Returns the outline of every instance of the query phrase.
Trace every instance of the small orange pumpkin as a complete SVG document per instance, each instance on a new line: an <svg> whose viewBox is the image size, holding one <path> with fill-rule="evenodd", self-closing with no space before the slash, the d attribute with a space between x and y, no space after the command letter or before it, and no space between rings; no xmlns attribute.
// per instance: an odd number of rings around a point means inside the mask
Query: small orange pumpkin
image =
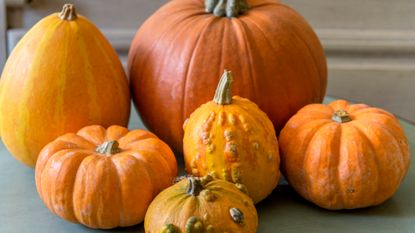
<svg viewBox="0 0 415 233"><path fill-rule="evenodd" d="M212 173L215 177L236 183L240 183L246 186L248 193L256 203L268 196L277 185L280 176L279 167L280 162L278 144L273 125L265 113L260 110L257 105L247 99L236 96L232 98L231 91L232 77L230 71L225 71L220 81L213 101L207 103L201 106L193 112L184 127L185 134L184 139L184 155L187 172L197 176L202 176Z"/></svg>
<svg viewBox="0 0 415 233"><path fill-rule="evenodd" d="M351 104L343 100L333 101L330 105L314 104L306 106L290 119L280 134L280 141L283 171L289 182L298 193L306 199L324 208L331 209L350 209L366 207L381 204L395 193L408 170L410 157L408 141L397 119L391 114L381 109L370 107L364 104Z"/></svg>
<svg viewBox="0 0 415 233"><path fill-rule="evenodd" d="M66 4L61 13L55 13L44 18L31 28L19 42L10 55L4 68L0 81L0 129L3 142L7 148L15 158L26 165L33 167L41 149L48 143L64 133L75 132L87 125L98 124L108 128L111 124L127 126L130 113L130 96L127 79L120 61L115 51L96 26L83 16L77 14L73 5Z"/></svg>
<svg viewBox="0 0 415 233"><path fill-rule="evenodd" d="M212 233L216 232L243 233L255 233L258 223L258 218L256 210L251 198L242 192L233 184L224 180L214 179L209 175L202 178L189 177L184 179L163 191L156 197L149 207L145 217L145 231L148 233Z"/></svg>
<svg viewBox="0 0 415 233"><path fill-rule="evenodd" d="M107 129L97 125L83 128L75 134L71 133L59 137L42 149L37 162L35 171L36 185L39 195L50 211L67 220L76 223L80 223L92 228L98 228L107 229L119 226L130 226L140 223L143 219L148 206L154 197L162 190L171 185L174 178L177 174L177 167L174 155L168 146L153 134L143 130L135 130L129 131L125 127L112 126Z"/></svg>

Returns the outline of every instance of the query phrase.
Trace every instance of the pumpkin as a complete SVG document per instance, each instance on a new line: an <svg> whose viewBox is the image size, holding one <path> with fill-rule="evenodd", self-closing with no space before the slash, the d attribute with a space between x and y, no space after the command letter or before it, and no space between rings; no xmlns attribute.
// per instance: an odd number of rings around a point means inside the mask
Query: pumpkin
<svg viewBox="0 0 415 233"><path fill-rule="evenodd" d="M105 229L135 225L141 222L151 201L159 192L172 184L174 178L177 174L177 164L173 153L170 148L153 134L147 131L137 129L132 131L120 126L112 126L107 129L101 126L95 125L83 128L76 133L69 133L59 137L44 147L40 153L35 170L36 188L42 200L51 212L70 222L80 223L89 227Z"/></svg>
<svg viewBox="0 0 415 233"><path fill-rule="evenodd" d="M317 104L309 105L303 108L294 116L288 122L282 131L280 137L280 141L283 171L288 181L297 192L306 199L326 209L350 209L366 207L381 204L395 193L408 170L410 157L408 141L397 119L391 114L381 109L368 106L364 104L350 104L344 100L337 100L327 105Z"/></svg>
<svg viewBox="0 0 415 233"><path fill-rule="evenodd" d="M184 121L196 108L210 100L220 76L224 69L232 70L239 81L234 88L234 92L253 101L269 116L278 134L289 118L305 105L322 101L325 94L327 78L326 61L323 49L317 37L309 25L297 12L280 2L272 0L172 0L156 12L141 26L134 39L130 48L128 61L130 83L134 102L146 126L176 150L181 152L183 133L181 127Z"/></svg>
<svg viewBox="0 0 415 233"><path fill-rule="evenodd" d="M231 95L232 76L230 71L225 71L220 81L213 101L208 102L197 109L191 115L184 127L184 156L187 172L197 176L203 176L207 174L212 174L216 177L232 182L243 184L254 201L256 203L268 196L277 185L280 176L279 167L280 160L277 140L272 123L264 112L259 109L257 105L247 99Z"/></svg>
<svg viewBox="0 0 415 233"><path fill-rule="evenodd" d="M224 180L214 179L209 175L202 178L189 177L182 180L161 192L154 200L149 207L145 217L144 225L146 233L202 233L225 232L252 233L256 232L258 221L257 212L251 199L233 184Z"/></svg>
<svg viewBox="0 0 415 233"><path fill-rule="evenodd" d="M29 166L34 166L40 150L48 143L60 135L69 132L75 132L86 125L99 124L107 127L114 124L126 126L128 122L130 109L130 98L128 82L117 54L98 29L89 21L81 15L77 15L74 6L69 4L64 6L62 12L53 14L43 19L30 29L17 45L8 59L1 77L0 85L1 89L0 98L0 129L3 141L10 152L20 161Z"/></svg>

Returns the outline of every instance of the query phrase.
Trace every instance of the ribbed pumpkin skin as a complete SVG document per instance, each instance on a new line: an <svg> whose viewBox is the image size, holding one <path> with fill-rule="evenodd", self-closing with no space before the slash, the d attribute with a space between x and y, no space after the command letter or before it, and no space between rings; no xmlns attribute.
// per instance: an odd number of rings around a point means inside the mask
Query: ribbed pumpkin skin
<svg viewBox="0 0 415 233"><path fill-rule="evenodd" d="M123 127L113 125L106 130L101 126L89 126L82 129L76 134L71 133L63 135L43 148L39 156L35 171L36 185L39 194L43 201L50 211L67 220L76 223L80 223L92 228L110 229L119 226L130 226L140 223L143 219L148 206L154 197L162 190L170 186L177 173L177 164L173 153L168 146L154 135L144 130L129 130ZM121 152L110 155L103 154L95 152L98 145L111 140L118 141Z"/></svg>
<svg viewBox="0 0 415 233"><path fill-rule="evenodd" d="M247 0L251 8L247 13L235 18L218 17L205 13L204 0L171 0L145 22L137 33L132 43L129 54L129 75L134 101L146 126L178 151L182 151L183 132L181 128L184 121L196 108L210 100L223 69L231 69L238 80L234 87L234 93L252 100L267 114L273 123L278 134L288 119L306 104L321 102L325 94L327 77L325 56L319 40L307 22L297 13L285 5L271 0Z"/></svg>
<svg viewBox="0 0 415 233"><path fill-rule="evenodd" d="M331 209L350 209L366 207L381 204L395 193L408 170L410 157L408 141L397 119L391 114L381 109L372 107L362 104L351 104L343 100L338 100L327 105L317 104L306 106L290 119L280 135L280 145L283 171L289 182L299 194L308 200L324 208ZM352 121L345 123L339 123L332 120L333 113L340 109L348 112Z"/></svg>
<svg viewBox="0 0 415 233"><path fill-rule="evenodd" d="M247 233L255 233L258 225L258 216L254 205L252 201L248 196L237 189L234 184L221 180L216 179L204 185L204 188L198 196L192 196L187 193L188 185L188 179L185 179L161 192L153 201L150 205L146 214L144 224L146 233L168 233L173 231L166 231L164 227L168 224L174 224L177 233L208 233L212 232ZM186 230L186 226L190 217L196 217L202 224L202 230L198 231ZM243 223L239 224L233 221L229 212L230 208L238 208L244 215Z"/></svg>
<svg viewBox="0 0 415 233"><path fill-rule="evenodd" d="M21 40L11 54L6 63L0 82L1 89L0 98L0 129L3 141L11 153L20 161L29 166L34 166L40 149L58 136L68 132L75 132L86 125L99 124L107 127L114 124L126 126L128 122L130 107L130 98L128 82L118 57L114 50L98 29L84 17L80 16L72 21L61 20L57 14L53 14L39 21Z"/></svg>
<svg viewBox="0 0 415 233"><path fill-rule="evenodd" d="M191 115L184 128L185 133L184 140L184 156L186 167L186 171L196 176L202 176L213 173L217 178L224 179L231 182L244 184L255 203L259 202L271 193L273 189L277 186L280 175L279 167L280 159L278 147L278 143L272 123L265 114L253 103L247 99L236 96L232 97L232 104L226 105L220 105L212 101L201 106Z"/></svg>

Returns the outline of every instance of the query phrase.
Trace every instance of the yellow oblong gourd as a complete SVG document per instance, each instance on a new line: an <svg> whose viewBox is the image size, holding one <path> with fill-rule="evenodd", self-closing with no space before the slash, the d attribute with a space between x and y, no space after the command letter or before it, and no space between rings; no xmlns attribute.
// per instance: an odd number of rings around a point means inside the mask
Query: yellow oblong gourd
<svg viewBox="0 0 415 233"><path fill-rule="evenodd" d="M46 17L33 26L17 45L8 59L1 77L0 86L0 128L3 142L16 159L29 166L34 166L38 154L42 147L58 136L68 132L75 132L86 125L97 124L107 127L113 124L127 126L130 108L130 97L127 80L120 61L116 53L109 43L96 26L84 17L76 14L74 6L68 3L60 13L55 13Z"/></svg>

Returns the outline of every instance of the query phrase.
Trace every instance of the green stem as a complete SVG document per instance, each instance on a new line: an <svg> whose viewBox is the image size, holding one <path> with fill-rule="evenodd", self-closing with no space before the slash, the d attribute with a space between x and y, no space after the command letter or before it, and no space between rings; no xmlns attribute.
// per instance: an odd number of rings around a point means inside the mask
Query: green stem
<svg viewBox="0 0 415 233"><path fill-rule="evenodd" d="M77 15L75 7L73 4L65 4L63 7L62 11L59 13L59 17L63 20L71 21L76 19L77 17Z"/></svg>
<svg viewBox="0 0 415 233"><path fill-rule="evenodd" d="M231 91L233 79L232 80L232 75L231 71L229 71L225 70L218 84L213 101L218 104L223 105L227 105L232 103L232 95Z"/></svg>
<svg viewBox="0 0 415 233"><path fill-rule="evenodd" d="M120 152L121 150L119 147L119 143L115 140L110 140L112 141L108 141L100 145L96 148L96 152L103 154L105 154L109 156Z"/></svg>
<svg viewBox="0 0 415 233"><path fill-rule="evenodd" d="M248 11L249 10L249 6L246 1L247 0L205 0L205 6L206 12L214 14L214 15L219 17L223 17L225 16L229 18L233 17L237 17L242 14Z"/></svg>
<svg viewBox="0 0 415 233"><path fill-rule="evenodd" d="M186 192L187 194L195 196L198 196L200 193L204 188L201 182L198 178L192 177L191 176L188 180L188 186Z"/></svg>
<svg viewBox="0 0 415 233"><path fill-rule="evenodd" d="M346 123L352 121L352 120L348 112L344 110L337 110L333 115L332 120L333 120L339 123Z"/></svg>

